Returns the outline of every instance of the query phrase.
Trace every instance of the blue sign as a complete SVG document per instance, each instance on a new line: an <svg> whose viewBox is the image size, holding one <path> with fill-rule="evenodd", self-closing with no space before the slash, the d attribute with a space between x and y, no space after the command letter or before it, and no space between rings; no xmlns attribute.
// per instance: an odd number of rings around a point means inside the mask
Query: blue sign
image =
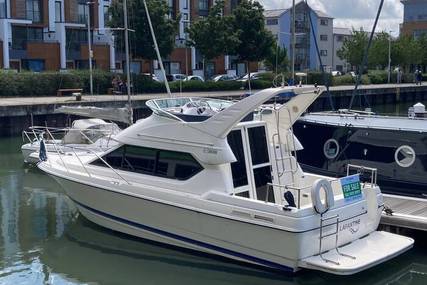
<svg viewBox="0 0 427 285"><path fill-rule="evenodd" d="M353 201L362 197L362 193L359 174L355 174L357 175L353 175L345 177L340 179L343 194L346 201Z"/></svg>

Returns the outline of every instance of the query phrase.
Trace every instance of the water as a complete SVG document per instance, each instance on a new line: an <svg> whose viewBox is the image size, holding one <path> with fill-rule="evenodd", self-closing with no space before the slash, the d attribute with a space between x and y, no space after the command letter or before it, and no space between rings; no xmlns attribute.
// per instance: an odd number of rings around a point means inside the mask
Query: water
<svg viewBox="0 0 427 285"><path fill-rule="evenodd" d="M348 277L342 277L311 271L302 271L294 276L287 276L282 274L206 256L201 256L151 243L107 230L88 221L80 215L56 182L33 167L23 165L20 150L21 138L0 138L0 284L173 284L300 284L427 284L427 247L423 242L424 235L417 236L418 241L415 248L401 256L360 274Z"/></svg>

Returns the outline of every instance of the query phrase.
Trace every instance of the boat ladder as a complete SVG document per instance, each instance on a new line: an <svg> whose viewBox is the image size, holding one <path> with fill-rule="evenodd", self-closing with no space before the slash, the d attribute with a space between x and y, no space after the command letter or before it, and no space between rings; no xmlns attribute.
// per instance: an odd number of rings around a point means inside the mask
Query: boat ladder
<svg viewBox="0 0 427 285"><path fill-rule="evenodd" d="M283 148L283 144L280 136L278 132L272 136L275 163L279 178L283 176L283 175L287 173L291 173L293 182L294 184L294 175L297 173L298 169L297 163L295 158L291 151L284 151ZM286 161L290 162L289 163L290 169L287 169L287 165ZM281 171L278 170L281 165Z"/></svg>
<svg viewBox="0 0 427 285"><path fill-rule="evenodd" d="M356 259L356 257L343 253L342 254L339 250L338 244L339 232L339 224L340 220L339 215L336 215L328 217L323 217L323 214L321 214L320 219L320 224L319 251L319 255L321 259L327 263L332 263L336 265L340 265L341 264L337 261L336 261L323 257L322 246L322 240L331 236L335 236L335 246L334 248L338 254L344 257L350 258L352 259ZM334 225L335 223L335 229L333 232L329 233L324 233L326 227L328 227ZM327 223L328 221L332 221L333 219L334 223Z"/></svg>

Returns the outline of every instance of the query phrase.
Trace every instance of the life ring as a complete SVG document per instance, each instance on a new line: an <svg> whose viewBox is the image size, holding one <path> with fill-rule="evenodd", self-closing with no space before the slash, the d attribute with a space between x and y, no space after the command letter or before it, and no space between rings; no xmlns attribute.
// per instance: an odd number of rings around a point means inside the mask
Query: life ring
<svg viewBox="0 0 427 285"><path fill-rule="evenodd" d="M328 180L324 179L317 179L313 184L311 190L311 197L314 208L317 213L322 214L326 213L334 204L334 196L331 184ZM325 204L323 204L321 199L320 194L321 189L324 189L325 193Z"/></svg>

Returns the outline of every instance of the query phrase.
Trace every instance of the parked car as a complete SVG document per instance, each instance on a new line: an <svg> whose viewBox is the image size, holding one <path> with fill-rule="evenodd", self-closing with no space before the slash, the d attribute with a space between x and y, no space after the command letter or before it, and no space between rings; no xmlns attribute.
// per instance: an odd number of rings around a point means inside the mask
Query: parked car
<svg viewBox="0 0 427 285"><path fill-rule="evenodd" d="M269 74L265 71L258 71L260 72L255 72L251 73L251 80L255 80L262 79L263 76ZM237 81L244 82L248 81L249 75L247 74L245 75L237 80Z"/></svg>
<svg viewBox="0 0 427 285"><path fill-rule="evenodd" d="M153 81L160 82L162 81L154 74L147 73L143 73L144 76L150 77Z"/></svg>
<svg viewBox="0 0 427 285"><path fill-rule="evenodd" d="M200 76L196 75L192 75L187 77L182 81L197 81L202 82L206 81Z"/></svg>
<svg viewBox="0 0 427 285"><path fill-rule="evenodd" d="M168 74L170 75L166 75L166 77L169 82L174 81L182 81L186 79L186 75L182 74Z"/></svg>
<svg viewBox="0 0 427 285"><path fill-rule="evenodd" d="M212 81L216 82L221 81L232 81L237 79L239 78L235 75L221 74L217 75L216 75L212 77Z"/></svg>
<svg viewBox="0 0 427 285"><path fill-rule="evenodd" d="M334 76L341 76L342 75L341 71L333 71L331 72L332 76L336 77Z"/></svg>

